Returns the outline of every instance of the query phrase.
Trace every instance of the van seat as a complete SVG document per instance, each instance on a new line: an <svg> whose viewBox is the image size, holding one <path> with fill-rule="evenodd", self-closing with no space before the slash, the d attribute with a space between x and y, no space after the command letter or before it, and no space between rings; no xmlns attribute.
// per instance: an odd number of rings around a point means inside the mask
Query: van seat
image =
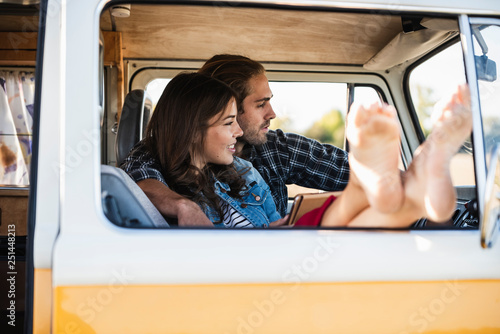
<svg viewBox="0 0 500 334"><path fill-rule="evenodd" d="M101 192L103 211L107 218L116 225L124 227L149 228L164 228L170 226L165 219L135 182L122 169L107 165L101 165Z"/></svg>
<svg viewBox="0 0 500 334"><path fill-rule="evenodd" d="M126 96L119 121L115 146L116 148L116 165L120 166L134 145L144 138L150 118L152 114L152 107L153 107L151 98L147 92L141 89L136 89L129 92Z"/></svg>

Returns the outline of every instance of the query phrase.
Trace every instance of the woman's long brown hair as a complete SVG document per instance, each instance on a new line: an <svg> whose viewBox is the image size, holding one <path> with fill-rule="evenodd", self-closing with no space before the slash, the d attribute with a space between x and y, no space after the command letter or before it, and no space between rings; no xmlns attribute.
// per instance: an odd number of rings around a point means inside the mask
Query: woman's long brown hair
<svg viewBox="0 0 500 334"><path fill-rule="evenodd" d="M233 164L227 166L221 165L207 164L202 170L193 165L193 155L198 155L202 152L207 130L213 124L209 124L210 119L217 115L221 117L228 105L235 97L234 91L223 82L205 75L196 73L181 73L171 80L160 97L147 129L146 142L148 149L161 165L161 171L169 187L176 192L196 202L214 207L219 210L218 200L211 177L213 176L229 185L231 189L230 196L238 198L245 185L244 181L234 168Z"/></svg>

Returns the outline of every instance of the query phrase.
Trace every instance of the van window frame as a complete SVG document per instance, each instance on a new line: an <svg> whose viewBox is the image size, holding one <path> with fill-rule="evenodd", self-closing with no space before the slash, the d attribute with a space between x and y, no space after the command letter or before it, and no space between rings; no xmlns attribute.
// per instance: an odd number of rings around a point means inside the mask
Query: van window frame
<svg viewBox="0 0 500 334"><path fill-rule="evenodd" d="M384 102L394 105L395 102L392 97L388 84L383 77L376 73L359 71L355 71L350 67L343 67L324 65L288 64L266 63L262 63L266 69L266 75L270 81L316 82L326 82L352 84L356 87L371 87L375 89L381 97ZM195 61L156 61L128 60L126 66L126 76L129 81L128 87L129 91L136 89L144 89L152 80L156 79L173 77L178 73L182 71L195 71L203 65L203 62ZM402 119L400 114L400 122L403 129L401 140L402 156L403 162L406 167L412 158L411 144L406 133L413 130L413 125L410 119Z"/></svg>

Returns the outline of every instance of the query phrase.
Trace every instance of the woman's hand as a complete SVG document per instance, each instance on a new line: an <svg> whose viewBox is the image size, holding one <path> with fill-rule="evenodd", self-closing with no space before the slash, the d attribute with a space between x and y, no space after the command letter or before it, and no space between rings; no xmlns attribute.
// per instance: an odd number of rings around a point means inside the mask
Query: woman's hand
<svg viewBox="0 0 500 334"><path fill-rule="evenodd" d="M270 227L281 227L287 224L289 216L290 215L286 215L286 216L280 219L270 223L269 226ZM288 227L290 226L286 226L284 227Z"/></svg>

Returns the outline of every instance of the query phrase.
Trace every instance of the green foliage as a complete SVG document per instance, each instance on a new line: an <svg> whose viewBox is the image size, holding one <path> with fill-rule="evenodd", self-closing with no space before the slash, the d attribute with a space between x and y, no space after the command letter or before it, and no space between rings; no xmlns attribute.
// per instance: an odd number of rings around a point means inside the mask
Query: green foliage
<svg viewBox="0 0 500 334"><path fill-rule="evenodd" d="M276 130L277 129L281 129L286 132L290 131L292 132L294 131L290 129L290 126L292 122L289 116L280 116L278 117L277 117L271 121L270 129Z"/></svg>
<svg viewBox="0 0 500 334"><path fill-rule="evenodd" d="M319 120L314 123L309 129L305 131L304 135L308 137L313 138L323 143L329 143L341 148L343 147L344 143L345 122L343 116L341 112L337 110L333 110L326 114Z"/></svg>
<svg viewBox="0 0 500 334"><path fill-rule="evenodd" d="M416 110L420 125L420 126L426 137L430 133L432 125L431 124L430 119L436 100L433 96L434 92L432 88L419 85L416 85L416 101L414 101L414 105Z"/></svg>

